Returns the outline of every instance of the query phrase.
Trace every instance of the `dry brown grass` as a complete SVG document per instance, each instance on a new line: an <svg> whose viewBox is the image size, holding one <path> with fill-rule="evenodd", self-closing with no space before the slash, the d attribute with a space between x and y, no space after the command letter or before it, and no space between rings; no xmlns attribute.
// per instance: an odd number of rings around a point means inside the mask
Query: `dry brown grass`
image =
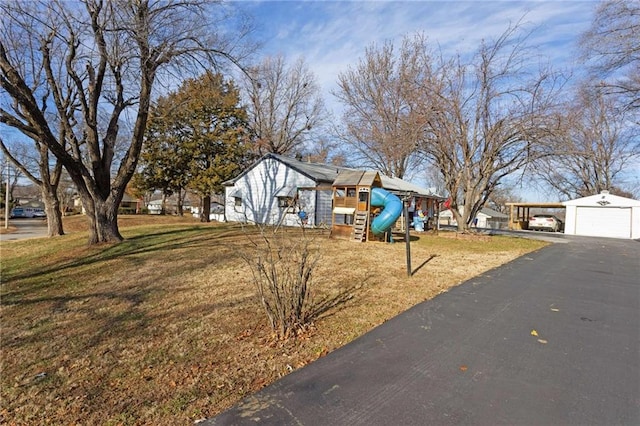
<svg viewBox="0 0 640 426"><path fill-rule="evenodd" d="M14 232L17 231L17 228L13 226L10 226L6 228L3 226L1 227L0 228L0 234L9 234Z"/></svg>
<svg viewBox="0 0 640 426"><path fill-rule="evenodd" d="M86 247L81 220L74 218L67 222L68 237L2 243L2 410L0 420L11 424L184 424L215 415L248 394L334 350L417 303L427 300L463 281L544 245L538 242L497 237L485 238L421 235L412 244L413 268L420 267L412 278L406 278L405 244L359 243L329 239L327 232L310 232L323 255L314 277L314 300L327 308L304 334L286 341L275 340L255 295L249 271L238 254L256 231L228 225L204 225L172 218L123 218L120 224L127 241L111 246ZM287 230L286 238L300 238L300 231ZM153 226L140 227L140 222L156 221Z"/></svg>

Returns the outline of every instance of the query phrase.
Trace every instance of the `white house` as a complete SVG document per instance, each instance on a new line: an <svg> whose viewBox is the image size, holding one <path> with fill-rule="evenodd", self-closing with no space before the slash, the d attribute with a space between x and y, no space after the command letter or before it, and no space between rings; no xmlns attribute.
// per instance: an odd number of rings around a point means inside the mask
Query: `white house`
<svg viewBox="0 0 640 426"><path fill-rule="evenodd" d="M306 162L274 154L267 154L237 177L224 183L225 187L225 217L227 221L289 226L300 226L301 222L309 226L332 226L332 200L333 194L332 185L340 171L353 169L332 165ZM418 197L442 199L425 188L421 188L400 179L381 176L383 187L393 192L410 192Z"/></svg>
<svg viewBox="0 0 640 426"><path fill-rule="evenodd" d="M494 210L485 207L478 212L472 223L472 227L483 228L500 229L507 228L509 216ZM447 209L440 212L440 224L447 225L457 225L457 222L451 210ZM460 210L462 213L463 206L461 206Z"/></svg>
<svg viewBox="0 0 640 426"><path fill-rule="evenodd" d="M209 219L212 221L224 222L224 205L213 200L210 204L210 210ZM200 218L200 206L189 207L194 218Z"/></svg>
<svg viewBox="0 0 640 426"><path fill-rule="evenodd" d="M565 234L604 237L635 239L640 238L640 201L610 194L607 190L599 194L568 201L562 203L566 208L566 213L564 230Z"/></svg>

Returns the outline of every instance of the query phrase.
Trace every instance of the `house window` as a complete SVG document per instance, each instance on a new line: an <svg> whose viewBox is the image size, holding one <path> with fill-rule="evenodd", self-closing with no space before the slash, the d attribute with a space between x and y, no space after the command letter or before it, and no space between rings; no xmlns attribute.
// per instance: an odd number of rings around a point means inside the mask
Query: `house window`
<svg viewBox="0 0 640 426"><path fill-rule="evenodd" d="M291 197L277 197L278 201L278 207L283 208L287 208L293 206L294 202L293 198Z"/></svg>
<svg viewBox="0 0 640 426"><path fill-rule="evenodd" d="M242 207L242 198L240 197L234 197L234 206L236 209L236 210Z"/></svg>

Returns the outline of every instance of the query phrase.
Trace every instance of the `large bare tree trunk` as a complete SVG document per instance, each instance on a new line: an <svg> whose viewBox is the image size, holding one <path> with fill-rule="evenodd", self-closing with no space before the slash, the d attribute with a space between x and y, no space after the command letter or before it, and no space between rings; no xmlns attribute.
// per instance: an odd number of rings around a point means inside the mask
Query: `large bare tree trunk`
<svg viewBox="0 0 640 426"><path fill-rule="evenodd" d="M54 188L46 188L45 186L41 186L42 191L41 191L43 200L45 204L45 211L47 216L48 236L50 237L64 235L62 219L62 212L59 199Z"/></svg>
<svg viewBox="0 0 640 426"><path fill-rule="evenodd" d="M89 223L89 233L88 244L109 243L118 242L124 240L119 231L117 220L117 213L119 202L114 204L112 199L103 200L98 197L92 197L87 191L81 196L87 219Z"/></svg>
<svg viewBox="0 0 640 426"><path fill-rule="evenodd" d="M20 159L13 155L6 146L4 141L0 137L0 148L6 157L31 181L39 187L45 207L45 211L47 216L48 232L49 237L64 235L62 219L62 213L58 193L58 189L62 171L62 166L60 162L56 161L52 168L48 148L43 144L36 142L35 147L39 154L37 162L38 162L39 178L27 168L26 164L29 159Z"/></svg>
<svg viewBox="0 0 640 426"><path fill-rule="evenodd" d="M123 240L123 238L119 231L117 220L117 213L118 207L113 205L113 203L99 201L96 206L95 213L95 225L96 233L100 242L118 242Z"/></svg>
<svg viewBox="0 0 640 426"><path fill-rule="evenodd" d="M170 2L85 0L78 2L31 1L27 2L0 2L3 33L11 37L0 37L0 87L13 101L7 109L0 108L0 122L15 129L42 146L43 152L53 154L70 175L83 201L89 223L89 244L122 241L118 230L117 213L125 189L134 174L142 147L155 78L159 69L180 64L181 70L190 71L223 58L237 64L240 59L231 53L239 46L219 30L227 19L217 14L217 1L190 0ZM122 141L123 116L133 109L134 124L128 144Z"/></svg>

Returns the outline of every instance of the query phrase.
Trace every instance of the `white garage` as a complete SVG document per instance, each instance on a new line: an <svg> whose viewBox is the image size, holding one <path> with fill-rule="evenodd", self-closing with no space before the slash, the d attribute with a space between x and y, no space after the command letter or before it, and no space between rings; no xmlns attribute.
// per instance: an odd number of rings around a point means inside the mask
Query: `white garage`
<svg viewBox="0 0 640 426"><path fill-rule="evenodd" d="M616 238L635 239L640 238L640 201L628 198L613 195L605 191L599 194L561 203L566 206L565 234Z"/></svg>

